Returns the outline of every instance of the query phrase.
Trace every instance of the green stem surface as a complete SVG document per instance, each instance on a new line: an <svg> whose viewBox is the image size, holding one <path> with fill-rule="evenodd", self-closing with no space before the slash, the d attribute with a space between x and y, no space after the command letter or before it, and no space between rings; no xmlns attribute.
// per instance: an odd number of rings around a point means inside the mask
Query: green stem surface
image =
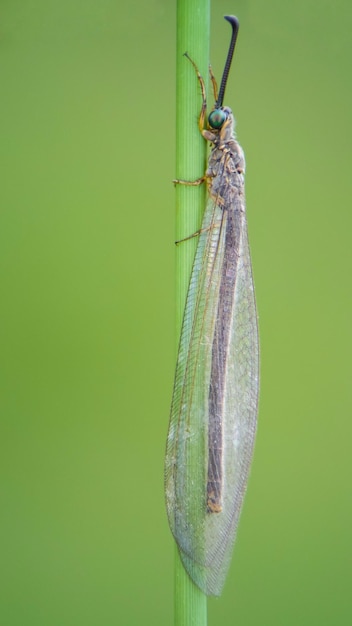
<svg viewBox="0 0 352 626"><path fill-rule="evenodd" d="M210 0L177 0L177 93L176 116L176 179L193 181L203 176L206 168L206 143L199 132L198 121L201 105L200 87L192 64L183 56L185 52L194 60L207 86L208 80L210 26ZM206 597L194 584L184 569L176 548L175 571L175 626L207 626L207 610ZM206 200L206 184L195 187L177 184L176 189L176 240L181 240L195 233L200 227ZM185 241L176 247L176 342L178 346L188 286L198 238L194 237Z"/></svg>

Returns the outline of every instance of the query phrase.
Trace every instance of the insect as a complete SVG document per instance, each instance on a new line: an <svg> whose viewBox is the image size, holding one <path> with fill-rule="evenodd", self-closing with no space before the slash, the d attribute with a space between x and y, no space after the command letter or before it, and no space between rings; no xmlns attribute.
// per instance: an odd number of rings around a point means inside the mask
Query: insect
<svg viewBox="0 0 352 626"><path fill-rule="evenodd" d="M247 230L244 189L244 154L235 137L232 110L222 104L239 27L238 19L233 16L224 16L232 27L232 37L218 96L215 79L211 73L216 102L208 117L208 128L200 132L212 145L205 177L193 182L175 181L182 184L200 184L207 181L209 196L201 228L184 313L175 377L165 463L165 484L168 518L184 567L196 585L208 595L220 595L230 563L243 499L247 483L255 438L259 388L259 349L256 308ZM205 85L192 59L201 87L203 102L199 124L203 129L206 109Z"/></svg>

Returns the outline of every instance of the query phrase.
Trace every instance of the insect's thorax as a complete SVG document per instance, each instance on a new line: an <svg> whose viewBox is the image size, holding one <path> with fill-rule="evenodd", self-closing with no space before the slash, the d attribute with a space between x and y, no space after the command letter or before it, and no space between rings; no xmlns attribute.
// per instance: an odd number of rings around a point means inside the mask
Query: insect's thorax
<svg viewBox="0 0 352 626"><path fill-rule="evenodd" d="M229 108L229 116L221 128L217 130L213 129L203 131L203 135L212 145L206 175L208 179L209 193L219 204L223 205L232 200L234 196L243 193L244 182L245 160L243 150L235 138L234 123L234 116Z"/></svg>

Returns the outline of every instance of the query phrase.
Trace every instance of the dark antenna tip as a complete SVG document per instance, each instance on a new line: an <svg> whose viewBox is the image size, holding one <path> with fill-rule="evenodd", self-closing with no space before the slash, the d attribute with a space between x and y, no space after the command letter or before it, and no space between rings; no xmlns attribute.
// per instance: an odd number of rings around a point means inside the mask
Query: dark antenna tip
<svg viewBox="0 0 352 626"><path fill-rule="evenodd" d="M239 28L239 21L237 17L235 16L229 16L227 15L223 17L225 19L235 27L237 28L237 32Z"/></svg>
<svg viewBox="0 0 352 626"><path fill-rule="evenodd" d="M232 35L227 57L222 78L219 92L217 101L215 105L215 109L221 108L223 101L228 77L233 56L234 51L239 28L239 22L236 16L224 16L227 21L231 24L232 28Z"/></svg>

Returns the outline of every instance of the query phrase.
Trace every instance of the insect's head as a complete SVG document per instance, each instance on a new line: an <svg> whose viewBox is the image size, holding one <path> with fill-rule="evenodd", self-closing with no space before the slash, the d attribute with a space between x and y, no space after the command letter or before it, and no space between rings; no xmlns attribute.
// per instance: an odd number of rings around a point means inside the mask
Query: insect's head
<svg viewBox="0 0 352 626"><path fill-rule="evenodd" d="M233 137L235 122L232 111L229 107L223 107L219 108L214 108L210 113L208 117L208 129L203 131L203 136L215 145L219 142L229 140Z"/></svg>
<svg viewBox="0 0 352 626"><path fill-rule="evenodd" d="M230 113L229 107L222 107L220 108L216 108L209 114L208 119L208 123L211 128L215 130L220 130L228 118Z"/></svg>

